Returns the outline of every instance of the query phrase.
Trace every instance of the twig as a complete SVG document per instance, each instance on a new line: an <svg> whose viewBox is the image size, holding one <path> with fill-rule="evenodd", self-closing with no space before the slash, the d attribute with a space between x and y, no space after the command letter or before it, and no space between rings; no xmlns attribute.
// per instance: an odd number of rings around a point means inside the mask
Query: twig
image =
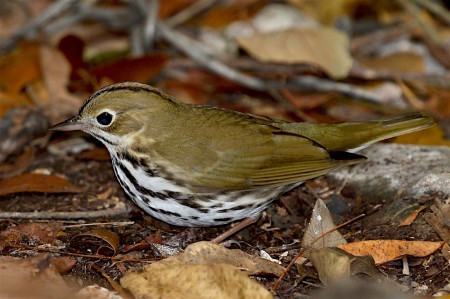
<svg viewBox="0 0 450 299"><path fill-rule="evenodd" d="M327 231L313 241L310 245L311 246L312 245L323 238L327 235L335 231L340 228L344 227L350 223L355 221L365 216L365 214L361 214L357 216L333 228ZM303 248L294 258L285 269L281 276L278 279L275 283L272 289L272 292L275 292L277 288L281 281L299 257L301 257L303 254L307 249L308 248Z"/></svg>
<svg viewBox="0 0 450 299"><path fill-rule="evenodd" d="M15 46L16 42L30 33L36 30L56 16L60 15L69 8L77 2L77 0L60 0L55 2L51 5L42 13L34 19L31 20L22 27L16 32L6 39L0 42L0 52L9 50Z"/></svg>
<svg viewBox="0 0 450 299"><path fill-rule="evenodd" d="M95 254L86 254L67 252L51 249L38 247L34 247L26 245L8 245L8 246L19 249L28 250L36 250L36 251L52 253L69 256L82 257L86 258L99 259L116 261L127 262L140 262L157 261L163 258L151 258L139 259L129 258L125 256L107 256Z"/></svg>
<svg viewBox="0 0 450 299"><path fill-rule="evenodd" d="M266 91L268 87L267 83L257 78L249 76L226 65L210 56L202 47L201 44L183 34L176 32L160 21L157 21L157 30L161 37L165 39L169 43L183 53L210 71L231 81L252 89L260 91Z"/></svg>
<svg viewBox="0 0 450 299"><path fill-rule="evenodd" d="M167 26L174 27L185 22L195 16L203 12L213 6L219 0L202 0L195 2L191 5L166 20L165 22Z"/></svg>
<svg viewBox="0 0 450 299"><path fill-rule="evenodd" d="M123 222L104 222L86 223L76 224L64 225L60 228L62 229L73 228L91 226L125 226L132 225L136 222L132 221L125 221Z"/></svg>
<svg viewBox="0 0 450 299"><path fill-rule="evenodd" d="M294 78L286 83L286 86L291 89L298 89L314 91L331 92L337 92L344 95L366 101L371 103L382 104L383 102L383 98L374 93L370 92L364 90L346 83L335 82L327 79L323 79L311 76L302 76L300 77Z"/></svg>
<svg viewBox="0 0 450 299"><path fill-rule="evenodd" d="M94 211L88 211L66 212L43 211L25 212L0 212L0 219L75 219L109 217L117 216L125 214L129 212L125 203L119 202L116 207L102 210Z"/></svg>
<svg viewBox="0 0 450 299"><path fill-rule="evenodd" d="M441 5L436 1L424 0L414 0L415 2L432 13L434 14L449 25L450 25L450 15L447 9Z"/></svg>
<svg viewBox="0 0 450 299"><path fill-rule="evenodd" d="M127 299L131 299L135 297L133 295L133 297L128 294L121 285L109 276L104 270L94 263L93 264L92 262L91 267L97 271L109 282L111 286L121 297L122 298Z"/></svg>

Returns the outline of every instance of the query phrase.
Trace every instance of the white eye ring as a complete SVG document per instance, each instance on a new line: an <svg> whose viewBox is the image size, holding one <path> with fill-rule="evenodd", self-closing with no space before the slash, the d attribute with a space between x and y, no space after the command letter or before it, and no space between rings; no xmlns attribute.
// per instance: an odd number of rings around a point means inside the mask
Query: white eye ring
<svg viewBox="0 0 450 299"><path fill-rule="evenodd" d="M103 110L103 111L99 113L96 117L96 122L103 127L106 127L112 124L112 123L115 118L115 114L113 111L107 110Z"/></svg>

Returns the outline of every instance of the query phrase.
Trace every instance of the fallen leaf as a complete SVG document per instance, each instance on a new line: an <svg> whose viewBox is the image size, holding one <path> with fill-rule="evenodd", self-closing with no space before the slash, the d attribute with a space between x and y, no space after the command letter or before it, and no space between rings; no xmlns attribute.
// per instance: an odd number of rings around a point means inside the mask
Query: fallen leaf
<svg viewBox="0 0 450 299"><path fill-rule="evenodd" d="M402 256L409 255L416 257L424 257L431 254L440 248L443 244L443 242L420 241L389 240L368 240L366 241L362 241L339 245L338 247L356 256L372 255L377 265L401 258Z"/></svg>
<svg viewBox="0 0 450 299"><path fill-rule="evenodd" d="M422 206L417 209L409 216L403 221L397 226L408 226L416 219L420 212L426 208L425 206Z"/></svg>
<svg viewBox="0 0 450 299"><path fill-rule="evenodd" d="M443 145L450 146L450 141L446 140L444 131L438 126L436 125L427 129L407 134L396 137L393 142L395 143L404 144L427 145Z"/></svg>
<svg viewBox="0 0 450 299"><path fill-rule="evenodd" d="M0 91L10 94L18 94L24 86L33 81L40 79L41 73L39 62L39 49L36 44L28 42L21 42L16 50L0 56Z"/></svg>
<svg viewBox="0 0 450 299"><path fill-rule="evenodd" d="M32 258L20 259L4 259L8 257L0 257L0 293L2 298L31 298L35 299L58 298L72 298L67 294L72 294L73 289L69 288L62 277L55 268L52 262L54 258L47 255L40 255Z"/></svg>
<svg viewBox="0 0 450 299"><path fill-rule="evenodd" d="M259 11L266 3L265 1L255 0L240 0L238 1L234 0L232 1L228 1L221 3L220 2L207 11L194 22L197 23L202 27L219 28L223 27L235 21L247 20L251 18L259 12Z"/></svg>
<svg viewBox="0 0 450 299"><path fill-rule="evenodd" d="M402 73L409 72L415 72L422 73L424 70L424 65L425 65L423 57L421 55L411 52L398 52L386 56L380 57L361 58L359 61L363 66L373 69L378 70L384 70L392 72Z"/></svg>
<svg viewBox="0 0 450 299"><path fill-rule="evenodd" d="M55 257L52 259L52 263L58 273L63 274L70 271L76 263L77 261L76 259L69 257Z"/></svg>
<svg viewBox="0 0 450 299"><path fill-rule="evenodd" d="M23 192L30 192L53 193L76 193L81 192L80 188L70 183L68 180L55 175L35 174L26 174L17 176L7 179L0 181L0 195L4 195Z"/></svg>
<svg viewBox="0 0 450 299"><path fill-rule="evenodd" d="M129 81L144 82L144 83L149 81L161 71L168 59L168 55L158 54L154 54L136 58L125 58L111 62L106 63L95 67L92 72L99 82L105 77L117 82Z"/></svg>
<svg viewBox="0 0 450 299"><path fill-rule="evenodd" d="M16 176L26 171L34 160L35 156L35 151L33 147L26 150L12 161L8 164L4 163L0 164L0 179L4 179Z"/></svg>
<svg viewBox="0 0 450 299"><path fill-rule="evenodd" d="M238 270L233 266L226 264L204 265L206 264L182 264L168 265L158 262L147 266L143 269L128 272L120 279L121 285L129 290L137 299L150 298L182 298L189 299L193 298L197 299L208 298L273 298L269 291L255 281L249 278L245 273Z"/></svg>
<svg viewBox="0 0 450 299"><path fill-rule="evenodd" d="M381 273L376 269L374 261L370 255L360 256L354 256L339 248L331 247L333 248L324 248L312 250L310 254L310 258L311 262L317 271L321 282L326 286L338 281L345 280L355 275L363 273L373 278L377 279L381 278Z"/></svg>
<svg viewBox="0 0 450 299"><path fill-rule="evenodd" d="M62 225L62 222L50 222L48 223L22 223L13 226L8 229L1 232L0 234L0 238L7 242L1 242L2 246L10 244L20 243L23 238L36 242L40 244L54 244Z"/></svg>
<svg viewBox="0 0 450 299"><path fill-rule="evenodd" d="M18 94L12 94L0 92L0 117L2 117L11 109L17 108L23 106L32 106L32 104L30 100L26 95L22 93Z"/></svg>
<svg viewBox="0 0 450 299"><path fill-rule="evenodd" d="M85 251L94 252L97 254L109 256L114 256L117 252L119 246L120 240L119 236L115 232L101 228L97 228L89 232L79 234L73 237L69 243L70 247L75 248L79 251Z"/></svg>
<svg viewBox="0 0 450 299"><path fill-rule="evenodd" d="M275 263L262 258L250 255L238 249L229 250L224 247L208 242L201 241L190 245L185 249L183 253L165 259L159 262L168 265L191 264L206 264L210 265L215 264L229 264L241 270L245 270L248 275L272 275L279 276L283 273L284 269L283 267Z"/></svg>
<svg viewBox="0 0 450 299"><path fill-rule="evenodd" d="M324 70L329 76L335 79L341 79L347 77L353 63L353 61L349 53L349 39L345 34L333 28L321 27L315 28L304 28L290 29L283 31L258 34L251 36L242 36L237 39L240 46L252 56L257 59L264 62L272 62L289 64L302 63L306 63L318 66Z"/></svg>
<svg viewBox="0 0 450 299"><path fill-rule="evenodd" d="M57 122L63 120L68 116L75 115L84 100L82 97L75 96L69 92L68 88L70 79L71 67L67 59L58 49L47 46L42 46L40 49L40 61L46 87L50 96L50 99L41 99L41 105L50 115L53 122Z"/></svg>
<svg viewBox="0 0 450 299"><path fill-rule="evenodd" d="M311 216L310 221L305 231L302 241L302 247L307 247L317 249L327 247L334 247L346 243L346 241L342 235L337 231L332 232L325 236L321 239L314 243L313 242L322 235L335 227L331 214L322 199L318 198L316 202Z"/></svg>

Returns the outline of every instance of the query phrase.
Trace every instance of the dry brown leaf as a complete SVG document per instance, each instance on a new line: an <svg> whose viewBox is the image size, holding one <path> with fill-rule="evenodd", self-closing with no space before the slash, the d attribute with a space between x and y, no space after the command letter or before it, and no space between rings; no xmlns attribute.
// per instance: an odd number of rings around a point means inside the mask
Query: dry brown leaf
<svg viewBox="0 0 450 299"><path fill-rule="evenodd" d="M62 223L58 222L51 222L47 223L21 223L8 229L1 232L0 237L4 240L3 245L6 245L6 243L13 244L21 241L24 237L40 244L52 244L54 243L62 225Z"/></svg>
<svg viewBox="0 0 450 299"><path fill-rule="evenodd" d="M159 262L168 265L191 264L229 264L241 270L245 270L250 275L272 275L279 276L283 273L284 269L283 267L271 261L250 255L238 249L229 250L222 246L208 242L198 242L188 246L183 253L170 257Z"/></svg>
<svg viewBox="0 0 450 299"><path fill-rule="evenodd" d="M331 77L335 79L341 79L347 76L352 66L353 62L352 58L349 53L349 39L345 34L332 28L322 27L316 28L305 28L289 29L284 31L259 34L248 36L239 37L237 41L241 47L247 51L250 55L263 62L271 62L291 64L300 63L305 63L315 65L320 67Z"/></svg>
<svg viewBox="0 0 450 299"><path fill-rule="evenodd" d="M389 240L388 240L370 240L366 241L362 241L339 245L338 247L356 256L371 255L374 259L376 264L381 264L401 258L402 256L409 255L416 257L424 257L431 254L440 248L443 244L443 242L420 241Z"/></svg>
<svg viewBox="0 0 450 299"><path fill-rule="evenodd" d="M331 214L322 199L318 198L316 202L311 216L310 221L305 231L302 241L302 247L308 247L316 249L327 247L334 247L346 243L346 241L342 235L337 231L332 232L325 236L321 239L314 243L313 242L322 235L331 229L335 227Z"/></svg>
<svg viewBox="0 0 450 299"><path fill-rule="evenodd" d="M416 219L420 212L426 208L425 206L422 206L417 209L409 216L403 221L397 226L408 226Z"/></svg>
<svg viewBox="0 0 450 299"><path fill-rule="evenodd" d="M40 61L45 84L46 87L50 96L50 99L41 99L41 104L42 106L50 116L53 122L57 122L63 120L68 116L76 114L80 106L84 100L83 98L72 95L68 90L71 68L70 64L63 54L57 49L47 46L42 46L40 49Z"/></svg>
<svg viewBox="0 0 450 299"><path fill-rule="evenodd" d="M32 104L29 98L24 94L9 94L1 92L0 93L0 117L3 117L5 113L9 111L11 109L26 105L32 105Z"/></svg>
<svg viewBox="0 0 450 299"><path fill-rule="evenodd" d="M53 258L47 255L40 255L32 258L22 259L13 259L5 257L0 257L0 293L2 298L31 298L35 299L60 298L75 298L73 294L73 290L68 287L64 280L55 268L53 264Z"/></svg>
<svg viewBox="0 0 450 299"><path fill-rule="evenodd" d="M111 256L114 256L117 252L119 246L120 240L119 236L115 232L101 228L97 228L89 232L79 234L73 237L70 243L70 247L75 248L76 246L77 250L89 248L90 252L96 252L96 254Z"/></svg>
<svg viewBox="0 0 450 299"><path fill-rule="evenodd" d="M91 71L99 83L104 78L108 78L115 82L131 81L144 82L144 83L149 81L161 71L168 59L168 55L158 54L155 54L137 58L126 58L114 61L96 67Z"/></svg>
<svg viewBox="0 0 450 299"><path fill-rule="evenodd" d="M233 266L226 264L206 265L180 264L168 265L158 262L147 266L143 270L131 271L125 274L120 281L123 287L129 289L136 299L151 298L183 298L187 299L218 298L273 298L269 291L255 281L249 278L245 273L238 270Z"/></svg>
<svg viewBox="0 0 450 299"><path fill-rule="evenodd" d="M372 69L379 70L384 70L388 71L401 73L410 72L423 72L425 64L424 60L422 56L412 52L397 52L387 56L379 57L362 58L358 61L364 66Z"/></svg>
<svg viewBox="0 0 450 299"><path fill-rule="evenodd" d="M7 179L0 181L0 195L4 195L23 192L31 192L54 193L76 193L81 192L80 188L70 183L68 180L55 175L34 174L26 174L17 176Z"/></svg>
<svg viewBox="0 0 450 299"><path fill-rule="evenodd" d="M0 90L8 94L18 94L24 86L33 81L40 79L41 75L39 60L39 50L37 45L32 43L24 42L25 43L20 43L18 49L7 54L0 56Z"/></svg>

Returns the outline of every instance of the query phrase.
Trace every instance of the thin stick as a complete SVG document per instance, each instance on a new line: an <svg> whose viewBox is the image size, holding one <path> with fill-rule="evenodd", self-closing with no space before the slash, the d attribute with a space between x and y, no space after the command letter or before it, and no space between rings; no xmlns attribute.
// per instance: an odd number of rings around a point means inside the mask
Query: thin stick
<svg viewBox="0 0 450 299"><path fill-rule="evenodd" d="M66 10L79 1L76 0L59 0L50 5L46 10L37 17L31 20L22 27L16 32L6 39L0 42L0 51L7 51L14 47L17 41L24 37L31 32L33 32L56 16L60 15Z"/></svg>
<svg viewBox="0 0 450 299"><path fill-rule="evenodd" d="M281 276L279 278L275 283L272 289L272 292L275 292L278 286L281 282L281 281L290 269L300 256L304 255L303 254L307 249L308 248L303 248L294 258L285 269ZM333 228L327 231L313 241L310 245L311 246L312 245L327 235L337 230L338 229L343 227L350 223L355 221L365 216L365 214L361 214L357 216Z"/></svg>
<svg viewBox="0 0 450 299"><path fill-rule="evenodd" d="M36 251L52 253L69 256L82 257L86 258L99 259L103 259L115 261L128 262L141 262L156 261L161 260L161 258L157 258L135 259L126 257L108 256L93 254L91 255L87 254L75 253L67 252L56 250L45 248L34 247L25 245L19 246L14 246L10 245L11 247L19 249L30 250L36 250Z"/></svg>
<svg viewBox="0 0 450 299"><path fill-rule="evenodd" d="M41 211L27 212L0 212L0 219L79 219L107 217L117 216L127 214L129 212L125 203L119 202L116 207L108 209L95 211L88 211L66 212Z"/></svg>
<svg viewBox="0 0 450 299"><path fill-rule="evenodd" d="M129 295L120 284L110 277L104 270L94 263L91 263L91 267L97 271L98 272L100 272L103 277L109 282L111 286L122 298L126 299L130 299L134 298Z"/></svg>
<svg viewBox="0 0 450 299"><path fill-rule="evenodd" d="M193 17L205 11L213 6L219 0L202 0L195 2L191 5L166 20L165 22L168 26L173 27L174 27L183 23L187 21Z"/></svg>

